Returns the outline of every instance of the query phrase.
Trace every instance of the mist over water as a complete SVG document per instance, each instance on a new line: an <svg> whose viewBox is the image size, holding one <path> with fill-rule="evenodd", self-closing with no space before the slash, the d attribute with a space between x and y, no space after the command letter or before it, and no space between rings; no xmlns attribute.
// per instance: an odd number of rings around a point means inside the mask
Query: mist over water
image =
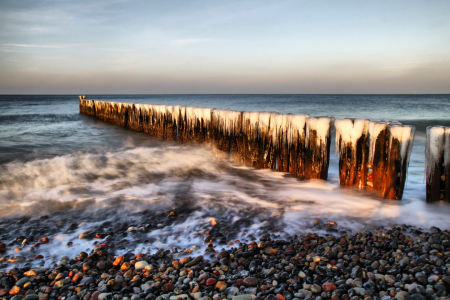
<svg viewBox="0 0 450 300"><path fill-rule="evenodd" d="M405 223L425 227L436 226L449 229L450 206L439 203L431 205L425 203L424 160L425 135L420 126L435 114L434 121L442 125L449 123L449 96L363 96L277 95L127 96L89 96L98 99L161 104L176 104L204 107L229 108L235 110L261 110L341 117L368 117L372 120L411 120L406 125L419 125L413 148L403 200L399 202L382 200L364 192L339 188L338 161L332 140L331 161L328 182L316 181L302 182L285 173L243 167L219 158L207 145L182 145L161 141L146 134L106 124L78 113L78 100L76 96L0 96L0 102L4 108L0 113L0 236L0 241L9 242L19 235L51 236L51 243L40 248L39 252L56 255L75 254L92 246L92 241L81 240L77 238L83 232L113 235L116 242L126 238L136 250L166 247L192 248L192 246L205 247L205 231L217 240L251 240L250 234L255 237L267 230L277 230L280 239L313 230L322 233L337 234L391 224ZM335 221L339 226L331 229L324 224ZM398 109L396 102L403 102L402 109ZM212 217L219 223L212 227ZM69 242L74 242L71 248L64 247ZM424 103L435 103L425 107Z"/></svg>

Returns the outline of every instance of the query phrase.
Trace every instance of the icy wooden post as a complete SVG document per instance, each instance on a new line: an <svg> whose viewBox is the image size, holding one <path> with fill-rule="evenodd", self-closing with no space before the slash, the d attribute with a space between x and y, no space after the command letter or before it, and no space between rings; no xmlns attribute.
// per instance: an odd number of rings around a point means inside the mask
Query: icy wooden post
<svg viewBox="0 0 450 300"><path fill-rule="evenodd" d="M389 149L388 158L386 166L385 187L381 197L394 200L401 200L403 194L411 152L414 140L415 128L414 126L406 126L398 124L391 124L388 129L390 138L389 143Z"/></svg>
<svg viewBox="0 0 450 300"><path fill-rule="evenodd" d="M257 168L258 156L258 152L259 154L258 148L259 142L258 144L259 134L259 112L243 112L243 132L244 138L243 136L244 141L242 153L244 157L244 165Z"/></svg>
<svg viewBox="0 0 450 300"><path fill-rule="evenodd" d="M385 186L386 163L388 157L389 141L390 139L388 127L389 126L388 122L378 122L372 121L369 125L370 146L369 147L369 169L368 176L367 185L376 191L380 192L380 196Z"/></svg>
<svg viewBox="0 0 450 300"><path fill-rule="evenodd" d="M427 202L432 202L441 200L450 201L450 127L434 126L432 127L427 127L426 152L426 198Z"/></svg>
<svg viewBox="0 0 450 300"><path fill-rule="evenodd" d="M304 179L320 179L327 180L329 163L331 134L333 129L334 121L334 117L317 117L306 119L306 137L305 160L305 174Z"/></svg>
<svg viewBox="0 0 450 300"><path fill-rule="evenodd" d="M226 112L225 110L211 110L211 124L212 142L214 149L219 150L219 155L225 159L230 158L230 139L227 131L226 124L227 123Z"/></svg>
<svg viewBox="0 0 450 300"><path fill-rule="evenodd" d="M243 112L234 112L233 117L232 123L231 133L230 137L231 143L231 157L233 162L240 163L244 163L245 157L242 153L241 148L242 150L244 145L243 126Z"/></svg>
<svg viewBox="0 0 450 300"><path fill-rule="evenodd" d="M164 129L163 138L165 140L171 141L175 141L176 139L177 128L176 127L176 119L179 112L178 108L174 106L165 106L165 110L162 114L164 119L163 120L163 125Z"/></svg>
<svg viewBox="0 0 450 300"><path fill-rule="evenodd" d="M127 127L128 116L129 104L127 103L114 103L112 109L112 113L111 120L112 118L112 123L123 127Z"/></svg>
<svg viewBox="0 0 450 300"><path fill-rule="evenodd" d="M104 121L103 115L104 111L103 107L104 103L103 101L94 100L95 116L99 119Z"/></svg>
<svg viewBox="0 0 450 300"><path fill-rule="evenodd" d="M289 168L289 156L288 141L287 137L289 125L289 115L283 114L274 114L272 118L273 120L273 126L272 142L273 146L272 150L273 154L272 156L276 162L274 166L275 169L282 172L288 172Z"/></svg>
<svg viewBox="0 0 450 300"><path fill-rule="evenodd" d="M186 107L186 119L185 142L188 142L201 144L210 142L211 136L211 108L206 108Z"/></svg>
<svg viewBox="0 0 450 300"><path fill-rule="evenodd" d="M127 127L133 130L138 131L143 131L143 120L141 110L141 105L139 104L135 104L131 103L129 106L128 115Z"/></svg>
<svg viewBox="0 0 450 300"><path fill-rule="evenodd" d="M305 162L305 149L306 143L305 139L306 135L306 119L310 117L309 115L289 115L289 121L287 137L288 141L289 159L289 172L293 174L296 178L302 179L304 178Z"/></svg>
<svg viewBox="0 0 450 300"><path fill-rule="evenodd" d="M367 176L367 167L369 148L367 143L369 127L369 120L363 119L343 119L335 121L336 133L336 150L339 154L339 170L340 186L351 187L355 186L360 189L366 186Z"/></svg>
<svg viewBox="0 0 450 300"><path fill-rule="evenodd" d="M450 202L450 127L446 127L445 130L445 136L444 157L445 187L444 200L448 202Z"/></svg>
<svg viewBox="0 0 450 300"><path fill-rule="evenodd" d="M90 100L83 99L82 96L79 96L79 101L80 113L86 114L92 116L96 116L95 112L95 108L94 101Z"/></svg>
<svg viewBox="0 0 450 300"><path fill-rule="evenodd" d="M223 157L227 159L231 157L233 161L238 162L243 160L239 152L239 140L241 139L243 122L243 113L241 112L215 109L211 111L211 138L214 148L221 151L223 155Z"/></svg>

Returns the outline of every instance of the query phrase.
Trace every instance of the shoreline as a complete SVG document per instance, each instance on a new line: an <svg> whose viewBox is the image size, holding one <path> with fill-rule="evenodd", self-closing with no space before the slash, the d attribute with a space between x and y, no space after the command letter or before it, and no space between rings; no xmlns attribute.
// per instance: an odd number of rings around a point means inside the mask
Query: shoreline
<svg viewBox="0 0 450 300"><path fill-rule="evenodd" d="M247 242L222 238L212 222L211 226L202 233L204 243L201 247L186 249L154 249L141 252L130 252L132 243L125 238L116 245L109 236L78 236L92 243L93 249L87 253L83 251L73 257L63 256L50 266L42 267L0 261L10 271L0 271L0 299L57 300L67 299L74 300L146 299L151 300L201 299L268 300L321 299L449 299L450 283L450 232L434 227L423 229L407 225L382 227L350 234L340 233L336 222L322 223L318 221L313 225L329 227L330 235L306 234L282 239L279 233L269 229L258 236L247 234ZM45 244L48 240L40 238L40 243ZM31 261L43 261L39 256Z"/></svg>

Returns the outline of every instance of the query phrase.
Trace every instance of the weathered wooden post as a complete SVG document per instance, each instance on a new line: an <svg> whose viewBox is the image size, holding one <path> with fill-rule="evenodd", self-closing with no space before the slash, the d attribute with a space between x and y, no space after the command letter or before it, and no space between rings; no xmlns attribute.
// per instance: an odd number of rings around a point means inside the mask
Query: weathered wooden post
<svg viewBox="0 0 450 300"><path fill-rule="evenodd" d="M369 166L372 170L372 174L370 174L370 169L367 183L380 197L395 200L401 200L403 193L411 151L414 139L415 127L402 125L398 122L370 122L369 127L370 143L369 162Z"/></svg>
<svg viewBox="0 0 450 300"><path fill-rule="evenodd" d="M187 124L186 133L186 141L188 142L202 144L206 142L207 144L210 140L211 132L210 133L211 125L211 108L186 107L186 126Z"/></svg>
<svg viewBox="0 0 450 300"><path fill-rule="evenodd" d="M287 140L287 135L289 119L288 115L284 114L273 114L272 119L273 120L272 125L273 128L272 141L273 148L272 149L273 154L272 156L275 162L272 168L283 172L287 172L289 168L289 160Z"/></svg>
<svg viewBox="0 0 450 300"><path fill-rule="evenodd" d="M390 137L389 144L389 152L386 169L385 182L385 187L381 197L394 200L401 200L403 194L411 152L414 140L415 128L414 126L410 126L395 124L391 124L389 127L389 133Z"/></svg>
<svg viewBox="0 0 450 300"><path fill-rule="evenodd" d="M450 127L446 127L445 130L445 136L444 157L444 165L445 185L444 200L448 202L450 202Z"/></svg>
<svg viewBox="0 0 450 300"><path fill-rule="evenodd" d="M315 117L306 119L306 137L305 160L305 174L304 179L318 179L327 180L330 154L330 143L335 117Z"/></svg>
<svg viewBox="0 0 450 300"><path fill-rule="evenodd" d="M390 138L388 129L389 123L387 122L377 122L373 121L369 123L369 133L370 137L369 154L369 164L368 166L369 170L368 175L367 186L373 190L377 191L381 194L383 190L385 185L386 163L388 156L389 142Z"/></svg>
<svg viewBox="0 0 450 300"><path fill-rule="evenodd" d="M287 135L289 152L289 172L299 179L304 179L305 162L306 132L306 119L310 117L309 115L289 115L289 127Z"/></svg>
<svg viewBox="0 0 450 300"><path fill-rule="evenodd" d="M238 163L244 163L244 157L241 153L240 149L241 150L243 142L243 112L237 111L233 112L227 112L228 125L227 126L229 129L231 158L233 162Z"/></svg>
<svg viewBox="0 0 450 300"><path fill-rule="evenodd" d="M434 126L429 126L426 131L426 197L427 202L433 202L441 200L450 201L450 127Z"/></svg>
<svg viewBox="0 0 450 300"><path fill-rule="evenodd" d="M258 166L259 148L259 141L260 137L259 130L259 112L244 112L243 117L243 124L244 144L244 148L243 152L244 158L244 162L245 166L256 167Z"/></svg>
<svg viewBox="0 0 450 300"><path fill-rule="evenodd" d="M369 152L368 140L369 124L369 120L363 119L342 119L335 122L336 132L336 150L339 154L339 171L340 185L346 187L356 187L360 189L366 186L367 176L367 167Z"/></svg>

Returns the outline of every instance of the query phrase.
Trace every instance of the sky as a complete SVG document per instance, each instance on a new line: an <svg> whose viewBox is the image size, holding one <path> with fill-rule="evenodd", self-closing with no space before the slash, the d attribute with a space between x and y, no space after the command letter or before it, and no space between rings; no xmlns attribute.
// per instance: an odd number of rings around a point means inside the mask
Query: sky
<svg viewBox="0 0 450 300"><path fill-rule="evenodd" d="M450 0L349 1L343 0L286 1L282 0L262 1L231 0L227 1L152 0L38 0L0 0L0 94L217 94L264 93L287 94L331 94L450 93Z"/></svg>

